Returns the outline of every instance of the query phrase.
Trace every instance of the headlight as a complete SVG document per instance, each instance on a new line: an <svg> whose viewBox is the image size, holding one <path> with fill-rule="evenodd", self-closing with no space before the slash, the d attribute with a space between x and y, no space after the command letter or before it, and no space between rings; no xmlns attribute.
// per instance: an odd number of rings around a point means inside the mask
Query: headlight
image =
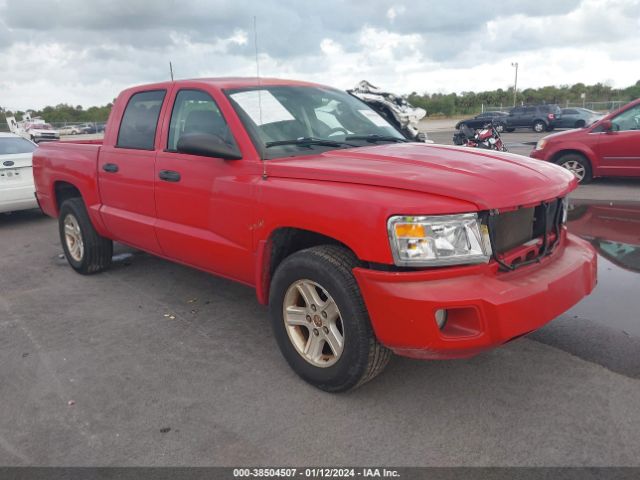
<svg viewBox="0 0 640 480"><path fill-rule="evenodd" d="M546 146L547 140L544 138L538 141L535 148L537 149L535 150L542 150Z"/></svg>
<svg viewBox="0 0 640 480"><path fill-rule="evenodd" d="M487 226L481 224L476 213L465 214L434 216L393 216L388 221L388 231L395 264L399 266L434 266L462 264L487 263L492 255Z"/></svg>

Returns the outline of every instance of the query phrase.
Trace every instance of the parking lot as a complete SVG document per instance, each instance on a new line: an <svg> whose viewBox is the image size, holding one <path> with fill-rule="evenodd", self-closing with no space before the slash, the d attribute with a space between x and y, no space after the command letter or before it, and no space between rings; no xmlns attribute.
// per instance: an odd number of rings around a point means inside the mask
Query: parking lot
<svg viewBox="0 0 640 480"><path fill-rule="evenodd" d="M4 465L405 465L409 466L638 465L640 454L640 331L639 319L640 261L625 267L600 257L600 284L593 295L536 333L468 360L424 362L395 357L384 374L354 392L334 396L314 389L295 376L279 353L265 314L249 288L118 245L113 268L104 274L85 277L74 273L62 256L56 221L33 211L0 216L0 236L3 246L0 282L0 396L3 402L0 420L0 463ZM628 207L618 222L634 222L634 209L640 208L639 181L602 181L580 188L573 196L575 207L599 205ZM527 154L539 136L525 131L503 135L511 152ZM432 140L451 143L452 130L429 131Z"/></svg>

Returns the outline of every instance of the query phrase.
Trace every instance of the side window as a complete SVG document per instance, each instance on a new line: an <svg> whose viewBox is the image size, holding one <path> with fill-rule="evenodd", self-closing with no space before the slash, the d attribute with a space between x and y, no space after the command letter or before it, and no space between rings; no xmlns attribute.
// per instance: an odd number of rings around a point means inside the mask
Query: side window
<svg viewBox="0 0 640 480"><path fill-rule="evenodd" d="M613 130L617 131L640 130L640 105L635 106L619 114L612 119Z"/></svg>
<svg viewBox="0 0 640 480"><path fill-rule="evenodd" d="M130 98L125 110L120 126L117 143L117 147L126 148L150 150L154 149L154 142L158 119L163 101L166 93L166 90L156 90L136 93Z"/></svg>
<svg viewBox="0 0 640 480"><path fill-rule="evenodd" d="M523 113L524 109L523 107L516 107L511 110L510 115L519 115Z"/></svg>
<svg viewBox="0 0 640 480"><path fill-rule="evenodd" d="M564 109L562 112L563 114L568 115L574 115L579 113L576 110L572 109Z"/></svg>
<svg viewBox="0 0 640 480"><path fill-rule="evenodd" d="M524 114L527 115L531 115L535 114L536 111L536 107L525 107L523 111Z"/></svg>
<svg viewBox="0 0 640 480"><path fill-rule="evenodd" d="M167 150L176 151L179 139L184 135L195 134L205 134L214 135L230 146L236 146L229 128L216 103L210 95L200 90L182 90L177 93L172 112L167 145Z"/></svg>

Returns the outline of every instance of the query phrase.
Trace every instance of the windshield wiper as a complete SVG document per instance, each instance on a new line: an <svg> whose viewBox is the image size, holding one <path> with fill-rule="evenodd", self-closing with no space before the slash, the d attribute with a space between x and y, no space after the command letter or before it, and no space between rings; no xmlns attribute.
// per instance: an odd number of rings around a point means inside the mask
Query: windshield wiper
<svg viewBox="0 0 640 480"><path fill-rule="evenodd" d="M315 145L323 146L338 147L354 147L358 146L351 143L313 137L299 137L301 138L286 140L266 142L265 145L266 148L277 146L290 145L297 145L301 146L308 147Z"/></svg>
<svg viewBox="0 0 640 480"><path fill-rule="evenodd" d="M344 140L365 140L369 142L373 143L381 141L387 141L405 143L409 140L402 138L395 137L393 136L389 136L374 134L368 135L347 135Z"/></svg>

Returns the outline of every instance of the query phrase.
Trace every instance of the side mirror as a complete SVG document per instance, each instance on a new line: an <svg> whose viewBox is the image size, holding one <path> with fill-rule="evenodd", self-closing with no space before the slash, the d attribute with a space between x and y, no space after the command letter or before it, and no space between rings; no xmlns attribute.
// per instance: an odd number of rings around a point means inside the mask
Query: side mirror
<svg viewBox="0 0 640 480"><path fill-rule="evenodd" d="M210 134L187 134L181 136L178 141L176 150L180 153L232 160L237 160L243 158L237 147L228 145L218 136Z"/></svg>
<svg viewBox="0 0 640 480"><path fill-rule="evenodd" d="M611 121L612 120L606 119L608 120L604 120L601 122L601 126L603 130L603 131L609 133L613 131L613 125Z"/></svg>

